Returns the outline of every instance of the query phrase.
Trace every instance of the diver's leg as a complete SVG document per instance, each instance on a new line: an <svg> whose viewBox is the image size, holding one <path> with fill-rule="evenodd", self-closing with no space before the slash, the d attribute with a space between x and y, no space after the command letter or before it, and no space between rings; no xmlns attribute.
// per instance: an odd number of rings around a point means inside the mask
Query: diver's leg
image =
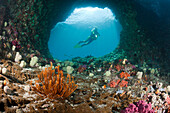
<svg viewBox="0 0 170 113"><path fill-rule="evenodd" d="M89 41L85 43L80 46L82 47L91 43L93 41Z"/></svg>
<svg viewBox="0 0 170 113"><path fill-rule="evenodd" d="M82 47L86 45L88 45L88 43L85 43L80 46Z"/></svg>
<svg viewBox="0 0 170 113"><path fill-rule="evenodd" d="M87 42L84 40L83 41L79 41L78 44Z"/></svg>
<svg viewBox="0 0 170 113"><path fill-rule="evenodd" d="M90 38L90 36L87 36L89 37L85 40L79 42L78 44L83 43L88 43Z"/></svg>

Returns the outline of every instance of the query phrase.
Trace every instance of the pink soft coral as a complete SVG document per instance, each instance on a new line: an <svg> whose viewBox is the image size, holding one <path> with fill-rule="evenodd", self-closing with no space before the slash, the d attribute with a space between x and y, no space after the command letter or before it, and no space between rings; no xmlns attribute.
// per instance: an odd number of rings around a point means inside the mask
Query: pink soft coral
<svg viewBox="0 0 170 113"><path fill-rule="evenodd" d="M121 110L121 113L154 113L154 110L152 108L151 103L147 104L145 101L141 100L140 101L136 103L136 105L134 104L130 104L129 107L125 108L125 110Z"/></svg>

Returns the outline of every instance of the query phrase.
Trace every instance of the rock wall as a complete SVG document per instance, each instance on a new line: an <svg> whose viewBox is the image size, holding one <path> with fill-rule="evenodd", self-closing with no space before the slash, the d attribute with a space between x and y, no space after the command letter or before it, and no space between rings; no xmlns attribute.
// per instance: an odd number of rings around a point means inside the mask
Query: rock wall
<svg viewBox="0 0 170 113"><path fill-rule="evenodd" d="M1 0L0 3L0 41L0 52L2 55L0 58L15 60L14 59L16 52L20 52L25 60L25 61L29 62L32 56L38 56L40 62L44 62L44 64L48 62L52 57L49 52L47 43L50 35L50 30L54 27L57 22L64 21L71 12L77 7L85 6L89 6L109 7L116 15L116 17L120 22L123 28L120 38L120 44L118 48L117 47L118 51L124 51L124 58L128 59L134 63L138 63L142 64L146 62L152 66L156 63L159 64L159 61L153 60L157 55L159 48L155 49L152 44L152 41L146 36L145 31L136 21L137 12L135 10L135 4L134 0L129 1L125 0L112 0L114 1L106 0L47 0L28 0L26 3L21 0ZM16 50L12 50L14 45ZM111 54L110 57L114 57Z"/></svg>
<svg viewBox="0 0 170 113"><path fill-rule="evenodd" d="M145 8L141 5L137 3L139 2L138 0L135 6L135 10L137 11L137 15L136 20L140 26L144 29L145 29L145 33L147 38L149 38L152 42L152 46L151 51L153 51L158 54L151 54L153 58L153 59L157 61L164 71L169 72L170 56L170 35L170 15L170 11L169 4L170 6L170 1L159 1L159 15L152 10L148 8ZM150 1L148 1L150 4L150 6L152 2Z"/></svg>

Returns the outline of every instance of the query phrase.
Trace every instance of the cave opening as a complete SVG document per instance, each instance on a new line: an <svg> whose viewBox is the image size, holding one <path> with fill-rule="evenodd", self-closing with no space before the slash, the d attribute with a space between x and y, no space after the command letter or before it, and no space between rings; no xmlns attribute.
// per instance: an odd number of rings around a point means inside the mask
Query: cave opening
<svg viewBox="0 0 170 113"><path fill-rule="evenodd" d="M111 52L115 50L119 44L120 38L120 33L122 29L122 27L119 22L115 17L115 14L107 7L103 8L93 7L84 7L80 8L75 8L73 12L70 14L66 20L62 22L58 22L55 26L51 31L50 36L48 43L48 47L50 52L54 59L63 60L70 60L75 57L84 57L89 56L100 57L110 53ZM97 28L97 33L98 31L99 35L93 35L97 38L96 39L91 41L92 42L88 42L92 35L91 35L94 28ZM81 46L79 42L85 43L83 44L86 45L81 47Z"/></svg>

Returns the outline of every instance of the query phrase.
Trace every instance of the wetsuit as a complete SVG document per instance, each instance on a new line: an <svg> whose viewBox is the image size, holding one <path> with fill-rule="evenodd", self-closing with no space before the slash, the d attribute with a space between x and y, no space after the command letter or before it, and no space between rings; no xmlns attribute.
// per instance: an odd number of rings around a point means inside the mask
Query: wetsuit
<svg viewBox="0 0 170 113"><path fill-rule="evenodd" d="M97 39L99 35L100 37L100 34L98 33L96 28L94 28L93 30L92 28L91 34L86 40L82 41L81 41L77 44L85 43L80 46L82 47L89 44L93 41Z"/></svg>

